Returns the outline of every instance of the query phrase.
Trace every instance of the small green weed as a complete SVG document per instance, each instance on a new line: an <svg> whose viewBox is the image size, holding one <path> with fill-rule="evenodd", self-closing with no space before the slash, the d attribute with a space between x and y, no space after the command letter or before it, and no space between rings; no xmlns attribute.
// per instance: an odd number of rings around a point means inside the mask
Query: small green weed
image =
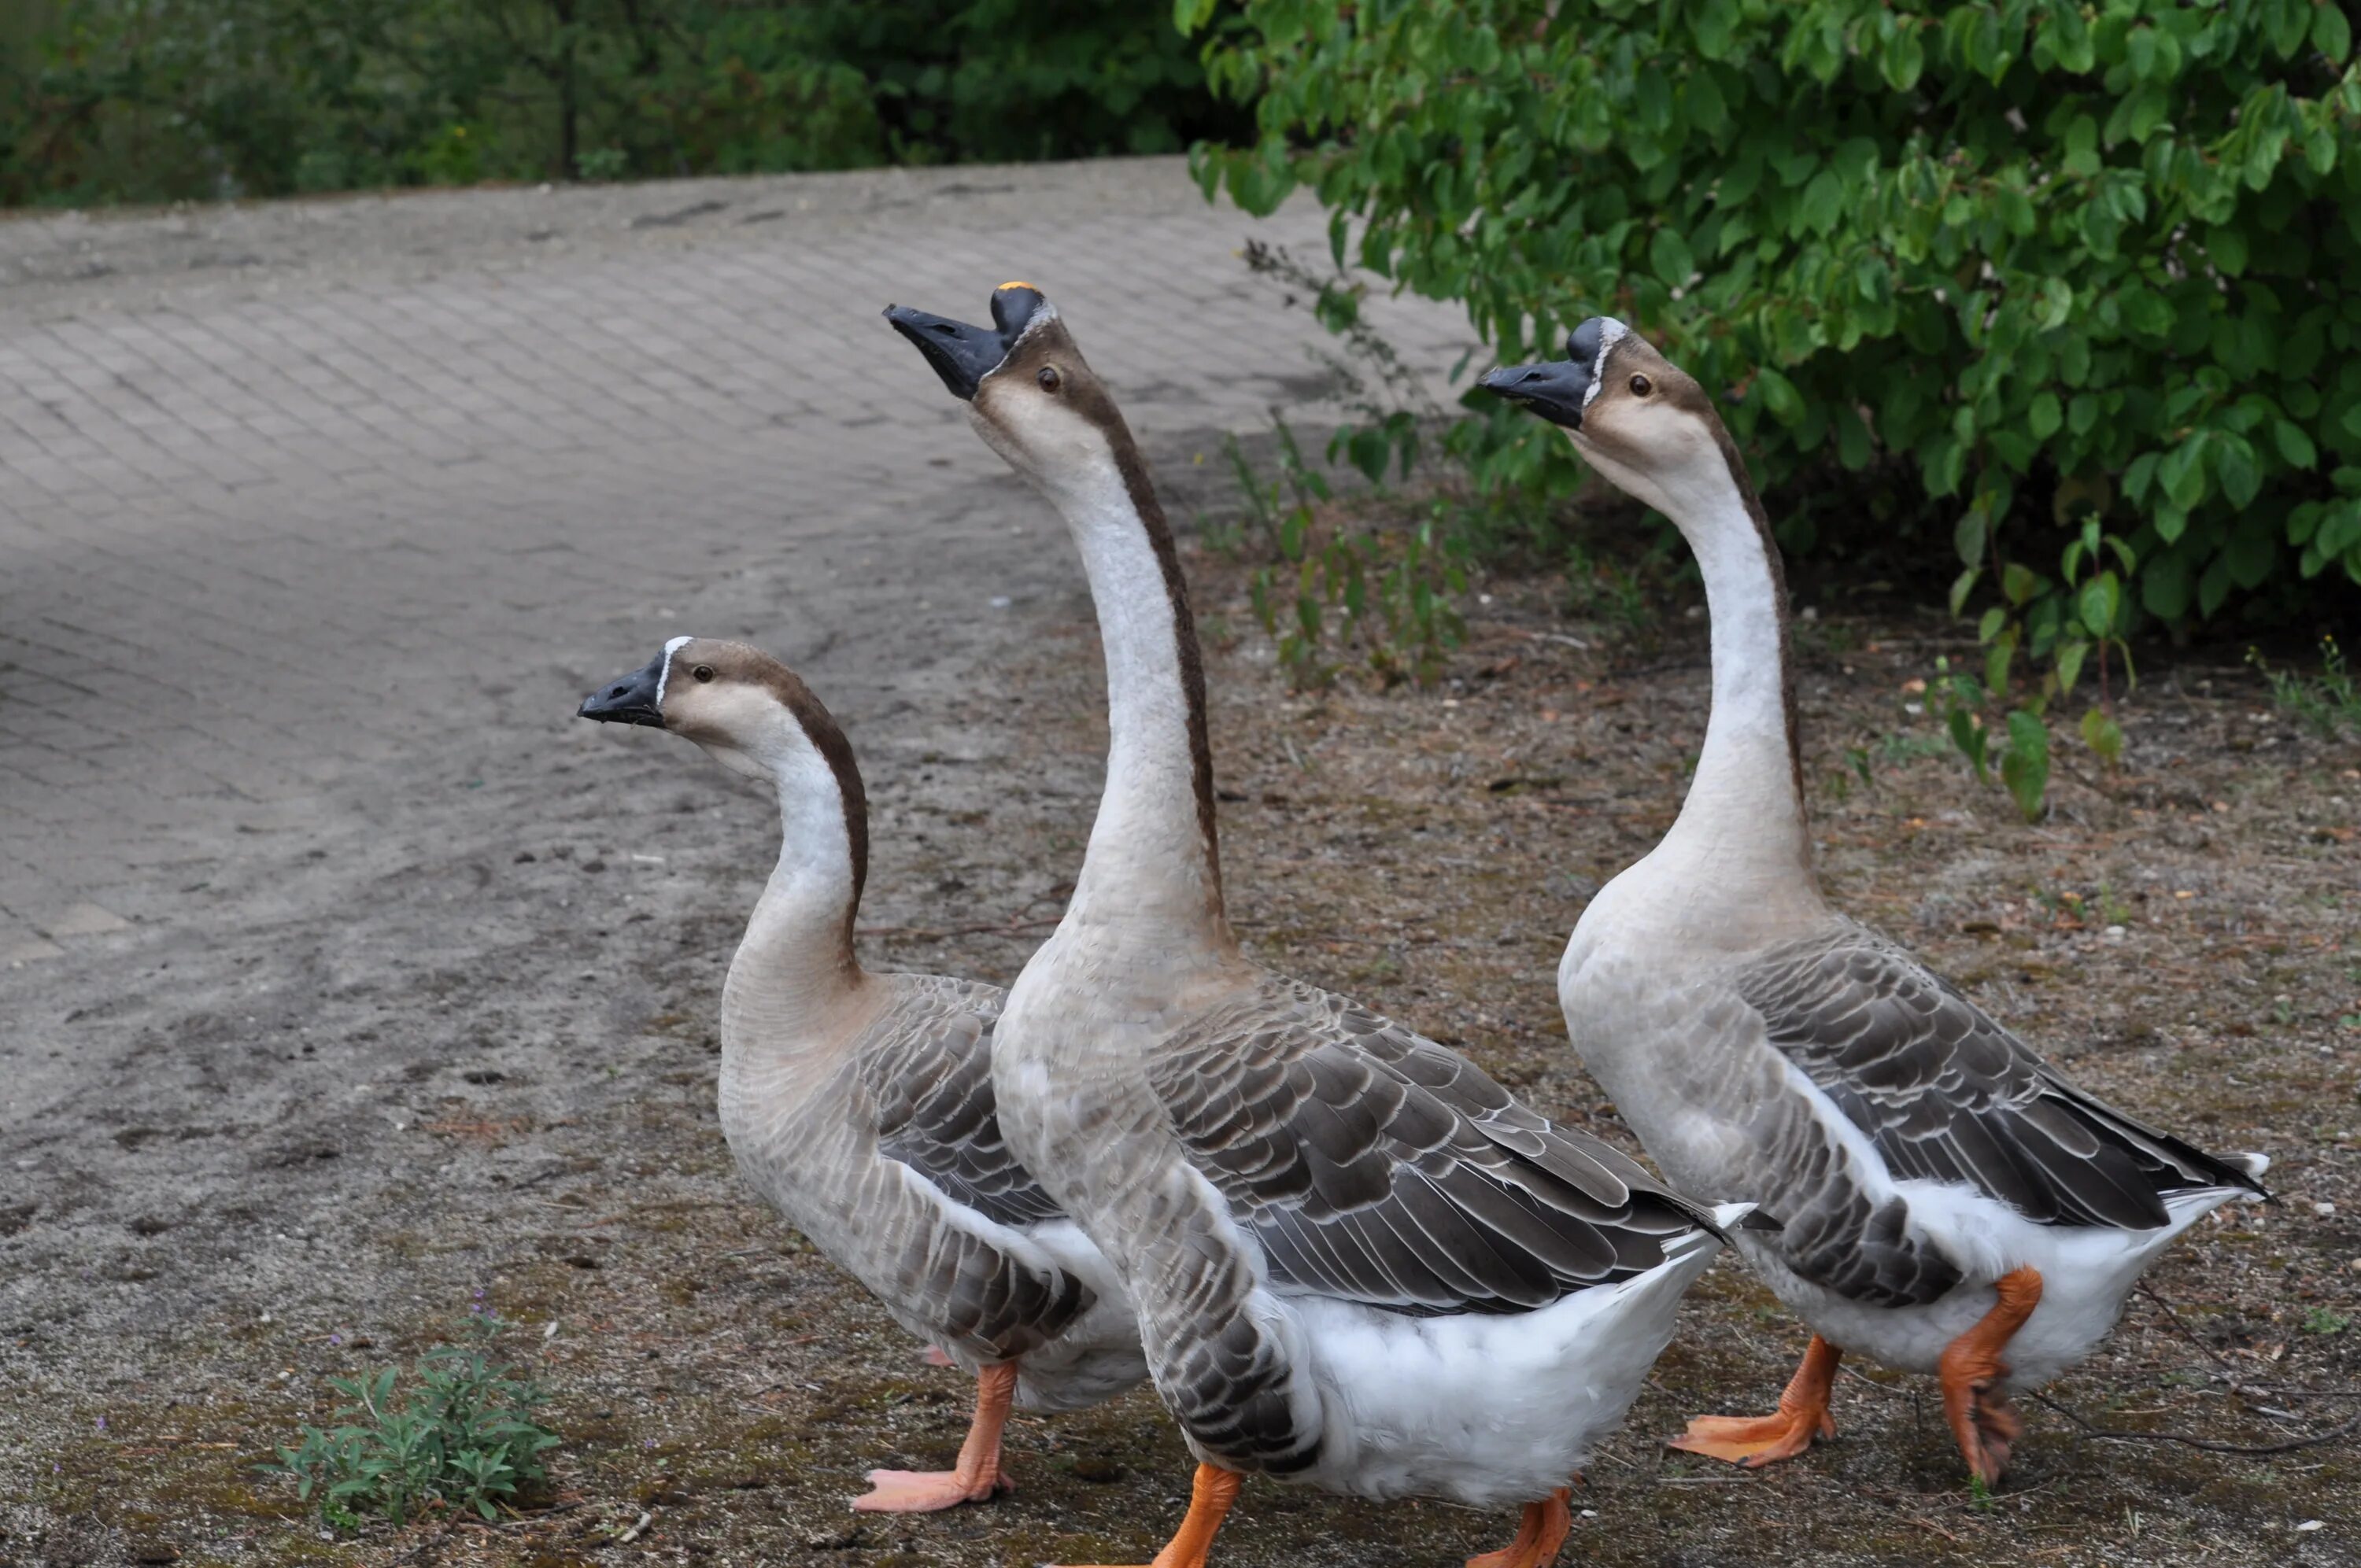
<svg viewBox="0 0 2361 1568"><path fill-rule="evenodd" d="M545 1397L537 1386L494 1359L493 1343L509 1323L480 1309L467 1321L465 1343L440 1346L419 1356L405 1380L394 1366L353 1378L331 1378L332 1387L353 1402L336 1409L330 1428L303 1427L297 1446L279 1448L280 1463L258 1468L296 1479L299 1499L317 1499L324 1521L349 1531L375 1514L400 1527L417 1511L436 1508L470 1510L489 1520L527 1484L545 1477L541 1455L561 1440L533 1416Z"/></svg>
<svg viewBox="0 0 2361 1568"><path fill-rule="evenodd" d="M1969 761L1980 783L1990 783L1995 771L2028 822L2038 820L2044 809L2049 768L2048 730L2037 712L2021 707L2006 713L2003 736L1996 743L1982 713L1992 696L1984 683L1970 671L1952 671L1947 659L1938 656L1936 679L1929 684L1929 693L1956 750Z"/></svg>
<svg viewBox="0 0 2361 1568"><path fill-rule="evenodd" d="M2312 1334L2325 1336L2339 1333L2350 1325L2351 1319L2323 1307L2314 1307L2307 1312L2302 1325L2305 1332Z"/></svg>
<svg viewBox="0 0 2361 1568"><path fill-rule="evenodd" d="M1946 672L1941 697L1954 742L1983 782L1995 767L2027 822L2038 821L2044 811L2051 762L2047 710L2071 693L2087 662L2095 654L2100 702L2085 710L2079 727L2083 742L2111 770L2120 765L2125 737L2114 715L2110 674L2110 652L2121 657L2127 687L2135 679L2126 636L2133 613L2124 587L2138 562L2131 544L2105 531L2096 515L2088 517L2060 555L2060 581L2055 583L2019 562L2003 562L1979 511L1971 511L1960 524L1958 545L1968 565L1952 587L1951 608L1959 615L1985 571L1983 558L1990 551L2004 602L1986 609L1977 628L1986 656L1983 675ZM2005 702L2012 686L2012 667L2020 651L2027 656L2027 688L2005 715L2006 741L1994 745L1980 717L1985 704Z"/></svg>
<svg viewBox="0 0 2361 1568"><path fill-rule="evenodd" d="M1872 743L1847 747L1844 754L1851 777L1840 770L1830 770L1829 779L1839 805L1849 799L1854 777L1863 789L1876 790L1878 772L1905 766L1927 758L1938 756L1952 749L1952 742L1947 735L1899 731L1883 734Z"/></svg>
<svg viewBox="0 0 2361 1568"><path fill-rule="evenodd" d="M579 152L576 159L577 173L582 181L594 182L612 181L622 178L629 172L630 156L623 148L609 146L585 149Z"/></svg>
<svg viewBox="0 0 2361 1568"><path fill-rule="evenodd" d="M1329 685L1343 667L1329 652L1359 641L1370 670L1389 685L1406 678L1424 684L1439 674L1445 653L1464 638L1466 625L1455 601L1466 590L1466 574L1457 553L1437 542L1447 536L1443 502L1433 503L1429 518L1395 532L1326 526L1320 513L1334 497L1327 479L1306 462L1291 427L1274 412L1279 473L1267 480L1232 437L1225 449L1247 510L1240 536L1262 544L1267 557L1252 576L1249 592L1256 615L1273 640L1291 684L1305 688Z"/></svg>
<svg viewBox="0 0 2361 1568"><path fill-rule="evenodd" d="M2322 636L2323 670L2319 676L2306 676L2292 671L2272 668L2257 651L2250 648L2246 659L2268 683L2276 707L2313 729L2323 739L2333 740L2347 728L2361 735L2361 693L2334 635Z"/></svg>
<svg viewBox="0 0 2361 1568"><path fill-rule="evenodd" d="M1635 641L1653 630L1657 615L1652 598L1652 580L1666 574L1669 546L1661 536L1638 561L1619 561L1604 556L1580 539L1567 540L1564 546L1564 566L1567 587L1567 611L1576 618L1598 622L1620 639Z"/></svg>
<svg viewBox="0 0 2361 1568"><path fill-rule="evenodd" d="M1345 355L1319 355L1339 398L1357 418L1335 429L1324 451L1325 465L1356 469L1377 493L1356 512L1391 512L1390 521L1363 528L1348 526L1327 477L1307 462L1291 427L1274 411L1278 473L1266 479L1232 439L1225 452L1246 505L1246 518L1235 527L1208 532L1209 543L1233 556L1263 554L1250 584L1254 607L1293 685L1306 687L1328 685L1344 668L1332 653L1358 642L1369 669L1388 686L1408 678L1423 685L1439 675L1446 652L1464 639L1465 622L1455 604L1467 587L1466 564L1479 542L1477 510L1450 493L1438 495L1413 520L1398 502L1386 506L1388 473L1406 480L1422 455L1421 430L1443 420L1420 375L1360 313L1367 285L1341 270L1325 277L1298 262L1284 249L1249 241L1244 257L1251 270L1311 296L1313 313L1342 343Z"/></svg>

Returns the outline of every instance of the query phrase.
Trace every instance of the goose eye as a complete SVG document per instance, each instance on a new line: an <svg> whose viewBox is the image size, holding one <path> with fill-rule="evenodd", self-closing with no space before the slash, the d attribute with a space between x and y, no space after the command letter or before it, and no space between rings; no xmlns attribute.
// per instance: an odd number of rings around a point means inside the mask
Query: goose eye
<svg viewBox="0 0 2361 1568"><path fill-rule="evenodd" d="M709 664L701 663L695 666L692 671L693 679L700 683L710 683L715 677L715 672Z"/></svg>
<svg viewBox="0 0 2361 1568"><path fill-rule="evenodd" d="M1053 367L1045 367L1037 374L1037 382L1045 391L1055 392L1059 390L1062 378L1060 372Z"/></svg>
<svg viewBox="0 0 2361 1568"><path fill-rule="evenodd" d="M1631 391L1636 396L1644 398L1652 392L1652 383L1645 375L1636 374L1631 377L1629 384Z"/></svg>

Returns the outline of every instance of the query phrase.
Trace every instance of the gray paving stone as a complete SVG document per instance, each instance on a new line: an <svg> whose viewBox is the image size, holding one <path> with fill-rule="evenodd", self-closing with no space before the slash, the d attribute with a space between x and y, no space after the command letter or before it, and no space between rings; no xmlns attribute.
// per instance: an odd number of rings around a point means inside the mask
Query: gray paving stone
<svg viewBox="0 0 2361 1568"><path fill-rule="evenodd" d="M367 833L438 747L461 774L521 724L555 728L564 710L504 710L490 686L568 688L642 652L704 604L801 650L893 639L896 607L1071 587L1060 552L994 549L960 518L975 488L1006 483L923 367L876 320L889 300L973 314L1005 277L1027 276L1051 291L1151 448L1254 425L1306 384L1317 327L1234 258L1249 233L1323 257L1323 215L1304 202L1263 223L1202 203L1177 159L999 171L715 181L573 192L485 192L126 220L32 219L1 229L0 444L0 967L53 963L105 918L149 927L219 917L227 887L270 877L301 847ZM1446 367L1466 340L1456 313L1418 302L1378 302L1372 312L1415 364ZM981 633L952 627L894 652L917 676ZM192 267L191 235L232 235L251 267ZM634 231L630 217L721 203L681 225Z"/></svg>

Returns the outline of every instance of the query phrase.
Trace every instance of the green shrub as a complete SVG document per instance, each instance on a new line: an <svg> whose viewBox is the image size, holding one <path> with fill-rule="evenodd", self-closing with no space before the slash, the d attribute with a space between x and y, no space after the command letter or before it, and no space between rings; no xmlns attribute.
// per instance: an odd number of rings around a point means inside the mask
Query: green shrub
<svg viewBox="0 0 2361 1568"><path fill-rule="evenodd" d="M2361 93L2345 8L2306 0L1905 5L1856 0L1466 0L1445 7L1417 0L1245 0L1240 16L1214 18L1204 0L1177 0L1181 25L1203 27L1214 86L1256 104L1256 140L1197 150L1202 181L1258 213L1306 184L1330 210L1335 251L1422 294L1458 300L1504 360L1557 348L1564 328L1598 312L1628 318L1708 385L1731 388L1730 423L1768 486L1785 488L1782 540L1791 550L1856 549L1918 529L1918 554L1957 551L1955 606L2001 604L2026 666L2056 675L2064 644L2223 616L2286 617L2361 580ZM1565 494L1576 477L1569 448L1543 423L1491 413L1479 440L1492 478ZM2055 569L2092 518L2124 546L2103 565L2123 589L2094 632L2082 614L2094 576Z"/></svg>

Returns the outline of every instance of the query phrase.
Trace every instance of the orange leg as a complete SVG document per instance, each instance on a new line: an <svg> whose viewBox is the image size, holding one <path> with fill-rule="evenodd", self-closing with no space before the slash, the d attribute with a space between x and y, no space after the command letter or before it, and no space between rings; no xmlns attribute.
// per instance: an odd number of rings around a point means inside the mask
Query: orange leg
<svg viewBox="0 0 2361 1568"><path fill-rule="evenodd" d="M1017 1384L1017 1365L1012 1362L987 1366L979 1373L977 1408L953 1471L944 1472L872 1471L866 1476L873 1489L851 1503L855 1511L917 1513L938 1511L971 1502L983 1502L1011 1487L1001 1464L1001 1437Z"/></svg>
<svg viewBox="0 0 2361 1568"><path fill-rule="evenodd" d="M1183 1521L1166 1547L1157 1555L1148 1568L1203 1568L1211 1544L1235 1498L1243 1480L1242 1474L1201 1462L1195 1473L1191 1503Z"/></svg>
<svg viewBox="0 0 2361 1568"><path fill-rule="evenodd" d="M2023 1266L1995 1281L1997 1303L1981 1321L1945 1349L1938 1364L1946 1416L1972 1475L1989 1487L1996 1485L2004 1474L2013 1443L2023 1425L1998 1386L2009 1370L2002 1353L2041 1300L2042 1277L2030 1266Z"/></svg>
<svg viewBox="0 0 2361 1568"><path fill-rule="evenodd" d="M1467 1559L1466 1568L1550 1568L1571 1528L1570 1488L1558 1488L1549 1498L1525 1505L1519 1531L1508 1548Z"/></svg>
<svg viewBox="0 0 2361 1568"><path fill-rule="evenodd" d="M1759 1467L1803 1453L1816 1439L1834 1437L1836 1429L1828 1409L1829 1398L1841 1352L1816 1333L1799 1367L1779 1399L1777 1414L1762 1418L1694 1417L1684 1433L1669 1442L1672 1448L1733 1462L1744 1467Z"/></svg>

